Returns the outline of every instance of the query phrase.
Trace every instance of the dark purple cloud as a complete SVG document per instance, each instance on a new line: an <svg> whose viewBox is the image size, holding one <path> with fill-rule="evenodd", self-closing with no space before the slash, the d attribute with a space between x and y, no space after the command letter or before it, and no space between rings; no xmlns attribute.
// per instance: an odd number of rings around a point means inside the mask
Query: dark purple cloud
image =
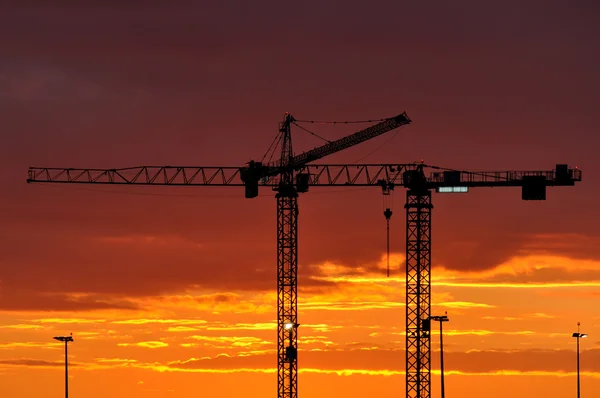
<svg viewBox="0 0 600 398"><path fill-rule="evenodd" d="M280 117L286 110L310 119L347 120L389 116L406 109L414 122L378 151L389 135L328 158L328 162L353 162L367 156L366 162L408 162L424 158L430 164L467 169L551 169L558 162L577 163L585 170L581 186L550 191L546 203L521 203L519 190L482 190L454 197L436 195L433 224L433 260L455 269L487 269L526 249L527 236L543 233L597 235L596 215L598 124L594 107L599 101L597 3L582 1L575 7L559 1L430 3L370 2L305 2L289 6L274 2L151 2L131 1L47 2L22 0L6 3L0 18L0 101L3 125L0 165L3 194L0 198L0 281L15 296L6 302L18 305L22 292L36 292L33 307L44 308L43 294L87 291L97 296L85 306L129 305L124 301L107 304L106 297L153 295L192 286L229 289L272 290L275 284L275 199L243 200L242 189L156 189L45 187L24 184L28 166L89 167L119 167L142 164L237 165L262 156L275 135ZM310 286L311 265L328 260L354 265L372 264L385 251L385 227L379 190L375 188L359 193L307 194L301 198L299 258L304 286ZM404 191L396 192L392 229L393 251L404 251ZM581 258L598 258L592 242L584 246L554 247L553 252ZM96 238L154 236L168 244L109 243ZM294 144L297 152L315 145L314 137L294 129ZM323 131L330 138L353 132L353 126ZM61 308L66 302L50 302L49 307Z"/></svg>

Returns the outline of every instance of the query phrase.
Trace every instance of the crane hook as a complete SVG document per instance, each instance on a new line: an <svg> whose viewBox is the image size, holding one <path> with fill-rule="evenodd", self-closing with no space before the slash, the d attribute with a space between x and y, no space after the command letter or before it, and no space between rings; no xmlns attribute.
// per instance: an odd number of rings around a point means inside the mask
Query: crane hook
<svg viewBox="0 0 600 398"><path fill-rule="evenodd" d="M393 213L391 209L389 208L385 208L387 209L383 213L386 219L387 227L387 277L391 276L390 275L390 219Z"/></svg>

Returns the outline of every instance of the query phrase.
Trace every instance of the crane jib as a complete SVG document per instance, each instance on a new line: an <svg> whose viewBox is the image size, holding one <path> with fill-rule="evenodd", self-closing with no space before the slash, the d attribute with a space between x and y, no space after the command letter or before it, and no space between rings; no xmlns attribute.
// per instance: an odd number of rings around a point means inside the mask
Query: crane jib
<svg viewBox="0 0 600 398"><path fill-rule="evenodd" d="M310 162L314 161L361 143L402 126L412 122L405 112L401 114L383 121L377 124L355 133L301 154L292 158L290 162L289 167L296 169L305 165Z"/></svg>

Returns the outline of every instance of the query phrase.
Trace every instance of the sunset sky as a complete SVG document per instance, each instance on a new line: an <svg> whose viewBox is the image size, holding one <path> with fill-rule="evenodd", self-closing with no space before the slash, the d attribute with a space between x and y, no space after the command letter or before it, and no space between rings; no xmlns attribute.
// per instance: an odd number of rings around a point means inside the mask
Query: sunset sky
<svg viewBox="0 0 600 398"><path fill-rule="evenodd" d="M593 0L447 1L262 1L6 0L0 13L0 166L0 398L48 398L64 396L64 347L51 337L73 333L75 341L69 347L71 396L88 398L175 397L256 398L276 395L276 211L273 192L265 189L257 199L244 199L243 187L145 187L26 184L28 166L119 168L140 165L239 166L266 153L286 110L300 120L358 120L388 117L406 111L414 123L323 160L327 163L403 163L423 160L428 164L466 170L552 170L558 162L583 169L583 182L574 187L549 188L547 202L522 202L520 189L475 189L465 195L433 194L433 315L449 314L444 336L447 397L565 397L576 392L575 332L578 320L590 338L581 341L582 395L589 397L600 395L600 341L599 122L596 109L600 103L600 4ZM385 205L380 189L315 188L300 197L299 396L308 398L404 395L404 262L405 238L404 189L393 194L391 278L385 277ZM305 125L330 140L355 132L363 125ZM439 334L432 336L432 396L439 396ZM296 154L323 142L298 128L292 130Z"/></svg>

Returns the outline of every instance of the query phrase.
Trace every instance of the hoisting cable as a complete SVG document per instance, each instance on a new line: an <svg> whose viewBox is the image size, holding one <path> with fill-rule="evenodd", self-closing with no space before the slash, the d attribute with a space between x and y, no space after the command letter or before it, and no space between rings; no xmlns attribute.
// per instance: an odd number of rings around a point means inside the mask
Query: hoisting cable
<svg viewBox="0 0 600 398"><path fill-rule="evenodd" d="M314 136L327 142L327 143L331 143L331 141L326 139L315 133L294 122L292 122L295 126L305 131Z"/></svg>
<svg viewBox="0 0 600 398"><path fill-rule="evenodd" d="M388 183L383 183L386 184L382 186L383 200L385 208L386 207L383 213L386 219L386 241L387 263L387 277L391 276L390 275L390 220L393 213L392 208L393 206L392 195L393 186ZM386 195L388 199L386 204Z"/></svg>
<svg viewBox="0 0 600 398"><path fill-rule="evenodd" d="M384 216L386 217L387 227L387 277L391 276L390 275L390 219L393 212L389 209L391 208L387 208L384 212Z"/></svg>
<svg viewBox="0 0 600 398"><path fill-rule="evenodd" d="M367 123L380 122L391 119L389 118L381 118L379 119L358 120L342 121L326 121L304 120L294 120L293 124L303 130L318 138L319 138L329 143L333 142L299 125L298 123L328 124L348 124ZM273 158L275 151L276 146L280 143L282 136L278 134L265 154L260 162L264 162L265 158L269 155L269 152L273 151L270 156L269 161ZM375 149L378 150L379 148Z"/></svg>
<svg viewBox="0 0 600 398"><path fill-rule="evenodd" d="M379 146L370 152L358 159L351 163L357 163L360 161L361 161L367 157L378 151L386 145L396 137L399 132L400 131L396 131L389 139L384 142Z"/></svg>
<svg viewBox="0 0 600 398"><path fill-rule="evenodd" d="M296 120L296 122L303 123L327 124L347 124L362 123L366 123L379 122L384 121L389 119L391 118L384 118L380 119L363 120L349 121L322 121L300 120Z"/></svg>
<svg viewBox="0 0 600 398"><path fill-rule="evenodd" d="M271 153L270 157L269 157L268 161L269 163L272 159L275 153L277 147L282 138L282 136L279 132L263 156L260 162L264 162L265 158Z"/></svg>

